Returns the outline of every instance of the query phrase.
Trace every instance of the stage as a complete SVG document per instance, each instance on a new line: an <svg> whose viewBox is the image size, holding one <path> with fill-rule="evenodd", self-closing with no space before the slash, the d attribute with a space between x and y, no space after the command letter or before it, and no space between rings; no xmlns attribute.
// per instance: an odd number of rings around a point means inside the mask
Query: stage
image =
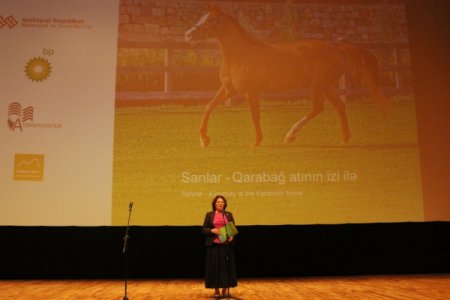
<svg viewBox="0 0 450 300"><path fill-rule="evenodd" d="M450 294L450 274L430 274L428 275L398 275L320 277L288 278L240 279L238 287L231 289L232 296L241 299L310 299L321 300L362 299L366 300L375 299L404 299L412 300L447 299ZM0 298L5 299L21 299L25 300L50 299L98 299L119 300L123 298L124 292L124 282L120 280L1 280L0 285ZM212 299L212 290L206 290L201 279L163 279L135 280L128 281L128 296L129 300L148 299L165 299L169 300L182 299Z"/></svg>

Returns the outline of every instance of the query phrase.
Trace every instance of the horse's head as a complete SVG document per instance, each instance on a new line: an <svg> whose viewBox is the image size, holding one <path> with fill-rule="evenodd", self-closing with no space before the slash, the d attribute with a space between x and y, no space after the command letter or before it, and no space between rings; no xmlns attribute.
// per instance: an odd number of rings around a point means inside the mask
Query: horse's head
<svg viewBox="0 0 450 300"><path fill-rule="evenodd" d="M221 13L214 5L210 5L208 12L202 16L200 18L196 24L191 28L185 32L185 41L193 43L200 40L204 40L210 38L217 37L220 33L221 22L220 21Z"/></svg>

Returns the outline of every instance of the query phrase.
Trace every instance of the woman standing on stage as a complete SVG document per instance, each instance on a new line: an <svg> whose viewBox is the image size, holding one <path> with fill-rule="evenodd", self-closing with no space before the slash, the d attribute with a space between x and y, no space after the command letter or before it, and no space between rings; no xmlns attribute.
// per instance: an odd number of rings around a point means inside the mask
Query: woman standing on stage
<svg viewBox="0 0 450 300"><path fill-rule="evenodd" d="M234 224L234 219L232 213L225 210L227 206L227 201L224 196L217 195L212 202L212 211L206 213L203 225L202 231L206 236L205 244L206 248L205 269L205 288L215 288L215 297L220 297L220 288L222 288L222 295L225 296L229 292L229 288L237 286L236 272L234 254L234 240L232 236L223 242L219 239L219 229L227 223L232 221Z"/></svg>

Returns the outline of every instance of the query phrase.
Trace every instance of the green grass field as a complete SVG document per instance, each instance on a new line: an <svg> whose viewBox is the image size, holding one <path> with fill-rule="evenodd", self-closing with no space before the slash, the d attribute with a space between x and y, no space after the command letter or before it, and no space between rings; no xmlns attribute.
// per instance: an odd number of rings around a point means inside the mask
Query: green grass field
<svg viewBox="0 0 450 300"><path fill-rule="evenodd" d="M205 212L210 209L211 198L217 193L225 194L238 224L297 224L423 221L423 210L415 115L413 100L393 101L389 117L383 117L371 102L362 104L350 103L347 108L352 137L347 145L341 143L341 130L337 116L330 106L301 130L296 141L288 145L283 144L284 136L291 126L308 112L309 103L278 103L264 102L261 111L264 139L259 148L250 148L254 135L248 105L221 107L212 113L208 130L212 142L208 148L200 148L198 130L203 112L203 106L162 105L136 108L120 108L116 109L115 132L112 224L117 225L126 224L129 201L135 202L132 223L136 225L197 225L202 223ZM205 174L209 174L208 182L204 182Z"/></svg>

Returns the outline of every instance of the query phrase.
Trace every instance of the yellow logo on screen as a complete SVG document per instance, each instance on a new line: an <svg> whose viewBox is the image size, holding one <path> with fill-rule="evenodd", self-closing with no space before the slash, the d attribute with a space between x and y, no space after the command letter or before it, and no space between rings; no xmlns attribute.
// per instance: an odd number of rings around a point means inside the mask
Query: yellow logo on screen
<svg viewBox="0 0 450 300"><path fill-rule="evenodd" d="M44 155L38 154L15 154L14 171L14 180L29 181L43 181L44 161Z"/></svg>
<svg viewBox="0 0 450 300"><path fill-rule="evenodd" d="M32 81L39 82L45 80L50 74L52 69L51 65L47 59L40 57L36 57L31 59L27 62L27 63L25 67L25 73L28 78Z"/></svg>

